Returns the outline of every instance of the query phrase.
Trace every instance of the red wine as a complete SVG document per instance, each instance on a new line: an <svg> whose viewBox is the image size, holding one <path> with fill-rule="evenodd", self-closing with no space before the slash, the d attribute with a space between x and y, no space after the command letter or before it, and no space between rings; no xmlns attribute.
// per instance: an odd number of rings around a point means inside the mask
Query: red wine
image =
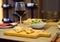
<svg viewBox="0 0 60 42"><path fill-rule="evenodd" d="M23 15L25 11L15 11L19 14L18 15L22 16Z"/></svg>

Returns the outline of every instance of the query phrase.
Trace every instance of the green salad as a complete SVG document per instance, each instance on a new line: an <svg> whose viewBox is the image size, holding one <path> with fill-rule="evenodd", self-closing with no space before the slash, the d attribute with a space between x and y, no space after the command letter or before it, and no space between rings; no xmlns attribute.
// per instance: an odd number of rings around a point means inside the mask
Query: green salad
<svg viewBox="0 0 60 42"><path fill-rule="evenodd" d="M40 24L41 23L39 19L39 21L35 21L33 20L29 23L34 24Z"/></svg>

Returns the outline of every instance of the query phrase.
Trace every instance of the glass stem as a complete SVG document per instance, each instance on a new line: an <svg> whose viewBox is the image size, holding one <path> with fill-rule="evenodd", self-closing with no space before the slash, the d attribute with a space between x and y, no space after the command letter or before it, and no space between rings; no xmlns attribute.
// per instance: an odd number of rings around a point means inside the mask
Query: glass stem
<svg viewBox="0 0 60 42"><path fill-rule="evenodd" d="M22 24L21 22L21 18L22 18L20 15L20 24Z"/></svg>

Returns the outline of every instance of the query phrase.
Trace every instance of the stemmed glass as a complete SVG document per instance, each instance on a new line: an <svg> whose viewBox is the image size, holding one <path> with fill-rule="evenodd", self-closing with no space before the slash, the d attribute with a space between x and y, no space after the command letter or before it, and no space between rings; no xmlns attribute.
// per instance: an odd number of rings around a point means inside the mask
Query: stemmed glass
<svg viewBox="0 0 60 42"><path fill-rule="evenodd" d="M25 11L25 3L23 2L16 2L15 5L15 10L17 14L20 18L20 24L22 24L22 23L21 19Z"/></svg>

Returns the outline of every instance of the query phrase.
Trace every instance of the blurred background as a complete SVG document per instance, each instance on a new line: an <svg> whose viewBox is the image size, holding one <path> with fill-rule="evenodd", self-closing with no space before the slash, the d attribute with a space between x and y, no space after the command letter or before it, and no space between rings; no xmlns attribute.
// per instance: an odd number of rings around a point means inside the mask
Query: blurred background
<svg viewBox="0 0 60 42"><path fill-rule="evenodd" d="M36 8L33 9L33 17L30 16L32 16L31 9L26 7L26 11L23 13L25 14L22 19L24 20L28 18L36 18L49 19L60 19L60 0L33 0L33 2L37 4ZM9 0L9 2L7 3L11 4L12 8L10 9L9 10L9 18L11 18L16 21L18 21L18 17L13 15L15 10L15 6L14 8L15 2L13 0ZM22 0L26 3L24 4L29 3L32 1L30 0ZM5 14L5 10L3 8L3 19L6 15ZM1 0L3 1L4 4L5 2L5 0Z"/></svg>

